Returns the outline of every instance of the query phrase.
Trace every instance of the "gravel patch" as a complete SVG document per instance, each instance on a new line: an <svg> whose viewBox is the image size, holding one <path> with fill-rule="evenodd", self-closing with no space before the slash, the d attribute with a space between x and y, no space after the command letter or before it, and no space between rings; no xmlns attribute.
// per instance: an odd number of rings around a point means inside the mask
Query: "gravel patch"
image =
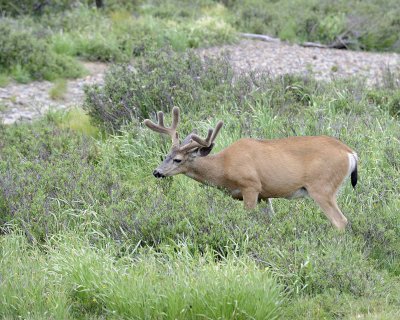
<svg viewBox="0 0 400 320"><path fill-rule="evenodd" d="M62 109L74 106L78 106L82 104L84 97L84 86L97 83L102 83L107 65L102 63L93 63L85 62L84 65L90 75L79 79L67 81L67 91L61 99L55 100L51 99L49 93L55 83L47 81L37 81L27 84L21 84L13 83L0 89L0 120L5 124L10 124L18 121L31 120L41 116L49 110Z"/></svg>
<svg viewBox="0 0 400 320"><path fill-rule="evenodd" d="M365 79L366 85L373 85L381 82L388 69L398 76L400 75L400 55L395 53L380 53L348 51L344 50L303 47L282 42L267 42L255 40L243 40L233 45L227 45L197 50L201 55L210 56L225 55L235 69L239 72L246 72L251 71L256 72L267 71L274 76L290 73L305 75L312 75L319 80L329 80L339 78L357 76ZM94 84L102 84L107 65L100 63L84 63L90 74L84 78L68 81L67 91L62 100L52 100L48 94L54 84L46 81L27 84L12 84L0 89L0 119L3 123L8 124L21 120L30 120L38 117L50 109L63 109L73 106L81 105L84 97L83 89L85 85ZM400 79L396 79L400 84Z"/></svg>
<svg viewBox="0 0 400 320"><path fill-rule="evenodd" d="M281 42L270 42L251 40L243 40L237 45L228 45L200 50L203 55L214 55L225 53L235 69L245 72L251 71L256 72L267 71L274 76L291 73L306 75L312 75L318 80L330 80L338 78L357 76L365 79L368 85L373 85L380 82L389 68L393 72L400 72L400 55L395 53L379 53L331 49L302 47L298 45Z"/></svg>

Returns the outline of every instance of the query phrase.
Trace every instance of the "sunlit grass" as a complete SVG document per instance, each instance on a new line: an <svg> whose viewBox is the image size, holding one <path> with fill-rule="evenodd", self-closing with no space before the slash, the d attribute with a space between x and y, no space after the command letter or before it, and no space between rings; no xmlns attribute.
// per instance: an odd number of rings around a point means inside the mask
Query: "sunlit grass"
<svg viewBox="0 0 400 320"><path fill-rule="evenodd" d="M95 137L99 138L101 133L99 129L92 124L90 118L85 111L78 107L72 107L66 110L54 111L46 116L55 121L60 128L65 129L69 129L74 132L88 136Z"/></svg>
<svg viewBox="0 0 400 320"><path fill-rule="evenodd" d="M66 80L64 79L59 79L55 81L52 87L49 92L49 95L52 100L60 100L64 99L66 93L68 88L68 84Z"/></svg>
<svg viewBox="0 0 400 320"><path fill-rule="evenodd" d="M9 76L5 74L1 73L0 74L0 87L4 87L7 86L10 82Z"/></svg>
<svg viewBox="0 0 400 320"><path fill-rule="evenodd" d="M85 312L126 319L160 318L165 319L196 319L200 317L232 319L261 318L275 319L279 317L283 296L282 291L268 270L258 267L253 260L246 257L237 257L234 252L221 260L210 251L192 254L184 244L166 246L157 252L151 251L141 254L133 253L118 258L119 254L112 245L101 248L92 247L88 240L78 233L53 237L44 247L46 254L28 244L26 238L17 233L12 233L0 239L0 252L2 280L0 284L1 317L19 316L25 318L40 318L69 319L80 313Z"/></svg>

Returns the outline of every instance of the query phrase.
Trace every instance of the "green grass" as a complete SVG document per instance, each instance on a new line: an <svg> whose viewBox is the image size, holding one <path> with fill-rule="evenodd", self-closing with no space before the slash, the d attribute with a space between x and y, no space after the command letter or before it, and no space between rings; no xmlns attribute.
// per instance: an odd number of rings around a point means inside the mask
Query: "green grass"
<svg viewBox="0 0 400 320"><path fill-rule="evenodd" d="M96 127L92 125L90 117L81 109L76 107L77 108L71 108L64 113L55 113L57 124L62 128L67 128L75 132L85 134L83 135L95 137L100 137L101 131Z"/></svg>
<svg viewBox="0 0 400 320"><path fill-rule="evenodd" d="M35 123L0 127L0 275L0 317L71 319L127 318L198 319L200 314L223 319L271 318L275 316L284 319L393 319L400 316L400 217L398 213L400 177L399 148L400 125L397 113L398 85L395 75L389 73L381 87L367 88L357 79L339 80L329 83L288 75L273 79L266 75L253 78L243 75L230 83L228 66L221 60L201 62L193 57L191 64L173 62L186 61L187 57L170 55L170 69L156 56L132 73L121 67L110 71L103 88L92 88L88 92L98 113L92 114L100 128L110 120L121 116L107 133L93 127L87 115L78 109L63 113L52 113ZM339 196L339 204L351 224L344 233L338 233L313 201L305 199L296 201L274 200L275 217L266 217L263 204L253 212L245 212L241 202L232 199L222 191L198 183L184 176L158 181L151 173L168 151L171 143L140 124L143 117L152 116L170 93L182 111L180 131L182 137L196 127L202 135L221 118L225 124L217 140L216 153L240 137L277 138L293 135L329 135L337 137L358 152L359 158L359 183L354 191L347 181ZM109 105L143 107L138 113L109 109L102 99L105 94L110 100ZM201 82L196 82L195 74L201 74ZM151 88L140 92L135 86Z"/></svg>
<svg viewBox="0 0 400 320"><path fill-rule="evenodd" d="M9 77L5 74L0 74L0 87L4 87L8 85L10 81Z"/></svg>
<svg viewBox="0 0 400 320"><path fill-rule="evenodd" d="M56 100L61 100L64 98L67 91L68 85L67 81L64 79L59 79L55 81L52 87L49 92L49 95L51 99Z"/></svg>
<svg viewBox="0 0 400 320"><path fill-rule="evenodd" d="M183 245L167 245L160 250L140 253L133 251L120 256L120 252L112 245L107 245L101 248L92 246L89 240L72 233L61 236L54 236L41 250L28 244L26 237L18 233L13 232L0 238L0 258L2 262L0 272L4 275L0 284L1 317L70 319L86 314L90 314L101 317L124 319L196 319L200 317L230 319L265 318L274 319L278 317L283 298L281 288L268 270L258 267L252 259L244 257L237 257L234 252L221 260L210 251L199 254L193 254Z"/></svg>

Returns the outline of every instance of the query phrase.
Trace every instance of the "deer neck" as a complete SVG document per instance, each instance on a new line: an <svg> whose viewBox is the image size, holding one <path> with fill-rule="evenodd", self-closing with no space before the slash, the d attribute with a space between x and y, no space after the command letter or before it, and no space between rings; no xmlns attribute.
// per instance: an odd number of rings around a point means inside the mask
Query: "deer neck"
<svg viewBox="0 0 400 320"><path fill-rule="evenodd" d="M209 155L205 157L198 157L194 159L189 164L185 175L195 180L204 184L210 184L215 186L224 187L224 179L223 158L218 154L213 155Z"/></svg>

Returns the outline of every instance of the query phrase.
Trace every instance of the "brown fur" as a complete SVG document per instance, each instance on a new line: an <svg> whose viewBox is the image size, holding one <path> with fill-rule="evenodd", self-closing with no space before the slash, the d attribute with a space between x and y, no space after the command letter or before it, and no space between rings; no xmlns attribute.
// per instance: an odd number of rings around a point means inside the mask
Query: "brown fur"
<svg viewBox="0 0 400 320"><path fill-rule="evenodd" d="M247 138L240 139L215 155L204 155L211 151L216 134L214 134L213 139L203 146L196 143L193 147L184 145L178 148L174 147L166 159L155 171L158 177L165 176L171 176L182 173L202 183L210 184L228 190L234 198L243 200L246 208L251 209L255 208L258 201L273 198L291 198L307 194L317 202L333 225L339 229L344 229L347 224L347 219L341 212L337 205L336 196L340 186L349 174L349 154L356 154L350 148L335 138L324 136L292 137L273 140L259 140ZM189 135L185 140L192 142ZM201 139L196 136L196 141Z"/></svg>

